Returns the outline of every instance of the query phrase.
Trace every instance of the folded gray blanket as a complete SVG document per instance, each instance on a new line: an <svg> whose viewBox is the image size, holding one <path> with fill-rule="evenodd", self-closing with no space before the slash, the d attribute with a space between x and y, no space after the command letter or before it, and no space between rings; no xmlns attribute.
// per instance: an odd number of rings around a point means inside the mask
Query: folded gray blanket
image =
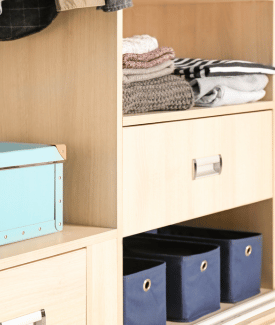
<svg viewBox="0 0 275 325"><path fill-rule="evenodd" d="M173 75L170 75L149 80L125 84L123 86L123 114L134 113L143 113L153 111L185 110L191 108L194 104L194 97L192 89L188 82L183 78Z"/></svg>
<svg viewBox="0 0 275 325"><path fill-rule="evenodd" d="M124 83L128 83L142 81L148 80L161 77L163 76L172 74L174 70L174 64L172 60L170 60L150 68L144 69L123 69L123 81Z"/></svg>

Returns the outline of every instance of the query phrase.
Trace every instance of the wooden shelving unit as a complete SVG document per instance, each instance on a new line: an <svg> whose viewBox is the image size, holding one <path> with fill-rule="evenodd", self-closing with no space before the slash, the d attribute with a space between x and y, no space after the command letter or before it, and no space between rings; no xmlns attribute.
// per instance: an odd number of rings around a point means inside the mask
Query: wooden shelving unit
<svg viewBox="0 0 275 325"><path fill-rule="evenodd" d="M68 159L64 167L64 217L67 224L61 233L0 247L0 322L33 312L47 304L47 325L123 325L122 250L123 237L133 234L131 223L138 222L138 233L158 227L161 219L162 225L186 221L190 224L262 232L264 237L263 256L262 296L252 298L248 303L257 306L267 294L272 302L275 287L274 240L274 117L274 83L271 77L263 102L209 109L196 108L186 111L164 112L122 116L122 38L138 34L147 34L157 37L161 46L173 46L178 57L192 57L248 60L265 64L274 64L274 20L275 6L273 1L234 0L134 0L135 6L122 12L104 13L93 8L62 12L50 26L40 33L14 42L2 42L0 46L1 71L0 132L1 141L45 143L66 143L68 151ZM189 190L180 186L185 183L181 167L186 166L189 187L191 180L191 163L193 158L216 154L224 145L225 151L224 179L210 178ZM160 149L154 166L145 140L133 133L150 134L152 148L162 148L159 141L153 139L161 128L167 128L167 134L172 134L176 123L177 127L165 154ZM186 138L178 137L188 127L190 131L198 129L196 140L205 139L203 145L192 145L193 138L187 136L190 156L192 147L197 150L191 160L186 161L182 148ZM153 171L148 178L134 171L135 181L125 187L129 178L128 172L133 155L147 173L149 164ZM224 320L235 317L235 324L246 325L249 320L237 320L236 306L223 305L219 315ZM71 310L71 318L66 317L66 300L70 298L78 280L78 275L81 287L78 292L75 311ZM253 324L263 325L262 320L270 321L275 318L273 308L253 317ZM142 209L142 216L133 220L127 206L127 192L135 199L132 210ZM36 289L34 296L29 296L30 289L25 283L32 283L29 274L33 274L38 287L47 291L42 297ZM246 171L239 169L240 157L249 158L250 153L252 158L247 165L251 173L249 178L242 178ZM162 202L156 196L148 206L143 193L153 194L152 185L161 192ZM53 269L60 267L66 274L65 283L59 274L57 281L53 273L47 271L47 263ZM235 194L245 186L243 179L248 179L251 186L242 192L244 205L239 204ZM196 199L200 193L213 193L212 197L201 201L205 209L199 210ZM180 215L182 198L188 195L191 201L188 212ZM192 324L212 325L210 315ZM49 303L54 292L58 292L58 307ZM221 184L227 184L230 201L222 194ZM248 122L250 115L254 125L240 124L238 117ZM232 170L226 169L228 157L234 161ZM234 146L241 134L242 141L239 152ZM162 217L151 218L160 205ZM254 147L267 154L263 157L255 154ZM26 277L27 281L12 282L15 277ZM169 201L173 197L179 198L171 209ZM132 145L125 142L131 132L133 137ZM164 184L168 184L173 191L166 193ZM76 264L70 274L70 260ZM39 281L39 269L46 278ZM25 299L31 299L30 307L25 305ZM184 162L180 166L173 164L180 159ZM227 130L229 124L234 135ZM17 287L21 282L22 286L17 292ZM260 185L261 179L268 180ZM58 288L51 288L54 282Z"/></svg>

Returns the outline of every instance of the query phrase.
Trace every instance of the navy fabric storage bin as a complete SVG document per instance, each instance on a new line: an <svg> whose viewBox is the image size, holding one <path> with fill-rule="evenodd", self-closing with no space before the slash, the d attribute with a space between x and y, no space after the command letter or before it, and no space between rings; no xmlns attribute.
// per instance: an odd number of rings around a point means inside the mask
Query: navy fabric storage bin
<svg viewBox="0 0 275 325"><path fill-rule="evenodd" d="M246 299L260 293L261 277L262 247L262 235L258 233L243 232L213 229L181 226L174 225L158 229L158 234L165 235L178 240L179 236L185 241L187 240L199 242L204 242L219 245L221 249L221 302L234 303Z"/></svg>
<svg viewBox="0 0 275 325"><path fill-rule="evenodd" d="M167 320L181 322L188 322L193 321L209 313L216 311L220 308L220 248L214 245L185 242L180 240L151 238L156 235L148 235L146 236L139 236L129 237L124 239L124 254L128 256L137 256L147 258L162 260L166 262L166 268L167 316Z"/></svg>
<svg viewBox="0 0 275 325"><path fill-rule="evenodd" d="M166 325L166 263L162 261L148 260L136 258L124 258L123 275L123 290L124 312L124 325Z"/></svg>

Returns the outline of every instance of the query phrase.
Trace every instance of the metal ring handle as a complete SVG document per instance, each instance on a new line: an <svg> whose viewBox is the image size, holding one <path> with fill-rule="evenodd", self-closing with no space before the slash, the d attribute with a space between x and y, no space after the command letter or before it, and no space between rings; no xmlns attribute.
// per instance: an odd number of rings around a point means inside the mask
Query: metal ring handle
<svg viewBox="0 0 275 325"><path fill-rule="evenodd" d="M206 271L206 270L208 266L208 262L206 260L202 262L201 265L200 269L202 273L203 272Z"/></svg>
<svg viewBox="0 0 275 325"><path fill-rule="evenodd" d="M144 281L143 285L143 289L146 293L147 292L150 290L151 286L151 281L152 280L148 279Z"/></svg>
<svg viewBox="0 0 275 325"><path fill-rule="evenodd" d="M245 250L245 254L246 256L250 256L252 252L252 246L250 245L248 245Z"/></svg>

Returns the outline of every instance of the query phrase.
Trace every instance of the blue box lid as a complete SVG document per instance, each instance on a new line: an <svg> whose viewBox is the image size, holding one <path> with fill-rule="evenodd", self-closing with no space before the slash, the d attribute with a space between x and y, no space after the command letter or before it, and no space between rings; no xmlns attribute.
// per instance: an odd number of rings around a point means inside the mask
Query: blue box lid
<svg viewBox="0 0 275 325"><path fill-rule="evenodd" d="M40 144L20 143L4 142L0 142L0 169L12 167L16 167L23 166L46 163L56 162L60 162L65 160L65 145L50 145ZM63 150L57 150L61 148Z"/></svg>

